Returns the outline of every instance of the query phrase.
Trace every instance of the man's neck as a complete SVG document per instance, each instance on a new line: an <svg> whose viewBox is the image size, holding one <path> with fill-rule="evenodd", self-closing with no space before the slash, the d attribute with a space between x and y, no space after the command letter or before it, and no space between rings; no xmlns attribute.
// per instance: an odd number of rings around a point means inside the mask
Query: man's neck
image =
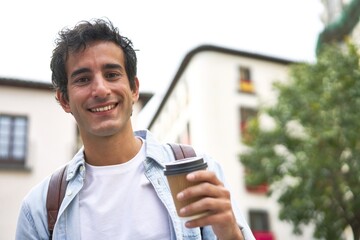
<svg viewBox="0 0 360 240"><path fill-rule="evenodd" d="M138 138L133 135L133 132L131 132L121 136L115 135L117 136L104 137L93 139L88 139L84 141L85 157L86 162L92 165L97 166L102 166L119 164L124 163L132 159L139 151L142 145L142 141Z"/></svg>

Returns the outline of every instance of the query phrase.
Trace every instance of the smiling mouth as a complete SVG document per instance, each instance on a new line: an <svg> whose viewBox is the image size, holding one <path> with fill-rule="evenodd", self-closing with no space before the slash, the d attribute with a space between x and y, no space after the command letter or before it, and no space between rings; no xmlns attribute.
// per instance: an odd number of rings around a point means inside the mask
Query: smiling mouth
<svg viewBox="0 0 360 240"><path fill-rule="evenodd" d="M104 106L105 107L91 108L90 111L93 112L101 112L108 111L115 108L116 106L116 104L110 104L112 105Z"/></svg>

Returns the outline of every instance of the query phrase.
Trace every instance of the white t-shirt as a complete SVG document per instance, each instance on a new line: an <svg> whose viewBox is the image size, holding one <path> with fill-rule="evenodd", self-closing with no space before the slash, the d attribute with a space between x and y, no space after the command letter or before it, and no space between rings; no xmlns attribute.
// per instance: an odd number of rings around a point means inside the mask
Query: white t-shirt
<svg viewBox="0 0 360 240"><path fill-rule="evenodd" d="M163 204L156 194L154 189L149 181L144 174L144 168L142 163L145 158L145 145L143 139L143 144L138 154L131 160L123 164L108 166L92 166L86 163L86 174L84 186L80 192L80 209L81 239L86 240L118 240L122 239L126 240L133 239L139 240L144 239L169 239L170 233L170 228L168 214Z"/></svg>

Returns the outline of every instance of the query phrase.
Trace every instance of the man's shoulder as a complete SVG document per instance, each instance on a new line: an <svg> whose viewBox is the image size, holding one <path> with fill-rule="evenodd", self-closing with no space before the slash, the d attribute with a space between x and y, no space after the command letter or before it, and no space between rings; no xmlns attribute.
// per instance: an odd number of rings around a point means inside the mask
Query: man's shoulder
<svg viewBox="0 0 360 240"><path fill-rule="evenodd" d="M41 181L31 188L27 194L24 199L24 202L31 205L35 204L35 205L43 202L45 203L48 185L49 185L50 175L46 177Z"/></svg>
<svg viewBox="0 0 360 240"><path fill-rule="evenodd" d="M32 187L24 198L22 202L19 214L16 233L16 239L46 239L46 236L48 236L47 230L45 226L47 226L46 199L48 185L50 176L46 176L43 180L33 187Z"/></svg>
<svg viewBox="0 0 360 240"><path fill-rule="evenodd" d="M50 174L45 177L39 182L29 190L23 201L27 204L32 206L33 204L38 205L46 204L46 201L49 184L51 176L57 171L62 168L63 168L69 164L70 162L66 164L61 166L60 166Z"/></svg>

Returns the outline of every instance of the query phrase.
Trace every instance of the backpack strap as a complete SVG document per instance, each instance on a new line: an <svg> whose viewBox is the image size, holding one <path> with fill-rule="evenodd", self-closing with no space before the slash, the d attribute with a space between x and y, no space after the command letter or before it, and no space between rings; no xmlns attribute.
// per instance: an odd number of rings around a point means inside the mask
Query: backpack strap
<svg viewBox="0 0 360 240"><path fill-rule="evenodd" d="M48 228L50 235L50 239L52 239L52 236L54 228L57 218L59 209L63 199L64 198L67 185L66 177L66 173L67 165L63 167L62 167L52 174L49 184L47 195L46 205L47 211Z"/></svg>
<svg viewBox="0 0 360 240"><path fill-rule="evenodd" d="M176 160L193 157L196 157L196 154L194 150L191 145L173 143L168 143L168 144L171 148L174 154Z"/></svg>

